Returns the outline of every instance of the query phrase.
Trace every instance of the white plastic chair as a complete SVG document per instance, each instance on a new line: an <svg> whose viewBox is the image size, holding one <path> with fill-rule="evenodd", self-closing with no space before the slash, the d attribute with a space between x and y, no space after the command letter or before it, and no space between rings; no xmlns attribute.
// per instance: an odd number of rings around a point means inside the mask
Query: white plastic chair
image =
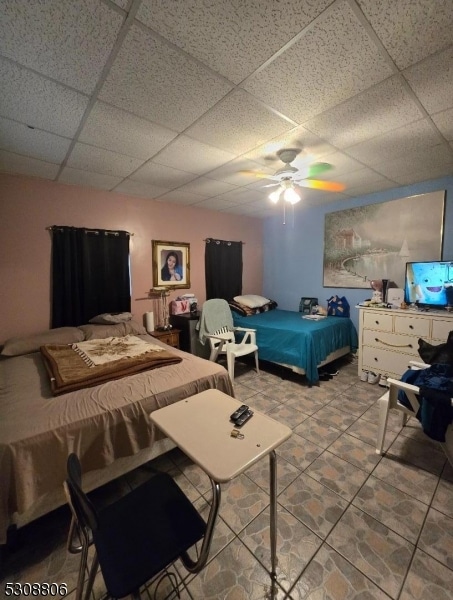
<svg viewBox="0 0 453 600"><path fill-rule="evenodd" d="M259 374L258 347L256 343L256 330L252 328L234 327L233 320L229 306L226 300L218 299L212 299L206 301L203 306L200 321L199 334L200 342L203 343L208 340L210 347L210 353L209 360L216 361L221 354L226 355L227 361L227 367L230 378L234 382L235 358L254 353L257 374ZM236 332L244 334L240 342L236 342Z"/></svg>
<svg viewBox="0 0 453 600"><path fill-rule="evenodd" d="M388 420L388 417L390 409L397 409L402 415L402 428L406 425L409 417L415 417L420 407L420 404L418 399L419 387L408 383L390 378L387 381L389 387L388 391L378 400L379 406L379 423L376 449L376 453L382 455ZM446 455L453 467L453 425L449 425L446 434L446 442L441 444ZM410 403L412 410L399 402L398 397L399 390L403 390ZM413 369L421 369L429 367L430 365L414 361L410 361L409 366Z"/></svg>

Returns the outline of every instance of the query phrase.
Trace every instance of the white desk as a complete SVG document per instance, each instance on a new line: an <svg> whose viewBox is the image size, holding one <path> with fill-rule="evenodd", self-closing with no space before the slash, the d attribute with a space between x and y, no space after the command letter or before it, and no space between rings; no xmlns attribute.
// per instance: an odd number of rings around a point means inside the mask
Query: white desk
<svg viewBox="0 0 453 600"><path fill-rule="evenodd" d="M186 567L190 572L199 572L206 563L221 499L220 483L228 482L243 472L263 457L269 454L270 478L270 510L271 578L276 579L276 523L277 519L276 502L276 457L275 448L291 436L291 428L263 414L255 411L254 415L240 430L244 436L243 440L230 436L234 425L228 418L242 403L216 389L210 389L171 405L150 413L150 420L160 429L201 468L206 472L211 481L213 496L205 534L198 561L193 562L187 554L182 558Z"/></svg>

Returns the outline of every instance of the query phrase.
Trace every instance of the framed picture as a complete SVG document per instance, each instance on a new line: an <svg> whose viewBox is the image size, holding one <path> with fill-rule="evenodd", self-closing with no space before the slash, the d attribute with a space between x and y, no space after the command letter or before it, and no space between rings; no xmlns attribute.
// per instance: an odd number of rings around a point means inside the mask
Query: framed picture
<svg viewBox="0 0 453 600"><path fill-rule="evenodd" d="M370 288L370 280L388 279L392 283L392 287L404 288L404 279L406 262L417 261L433 261L442 259L442 246L444 219L445 190L428 193L380 203L325 214L323 273L323 286L341 288Z"/></svg>
<svg viewBox="0 0 453 600"><path fill-rule="evenodd" d="M190 288L190 244L188 243L152 240L153 264L153 287L159 287L164 286L169 289L186 288Z"/></svg>

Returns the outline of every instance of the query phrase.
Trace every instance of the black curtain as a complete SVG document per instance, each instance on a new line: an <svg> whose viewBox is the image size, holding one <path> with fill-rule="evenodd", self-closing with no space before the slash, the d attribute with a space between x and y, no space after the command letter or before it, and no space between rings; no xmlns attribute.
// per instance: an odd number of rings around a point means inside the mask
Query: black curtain
<svg viewBox="0 0 453 600"><path fill-rule="evenodd" d="M77 326L88 322L93 317L104 312L129 312L131 307L129 260L129 233L124 231L112 231L60 226L52 226L52 327Z"/></svg>
<svg viewBox="0 0 453 600"><path fill-rule="evenodd" d="M205 248L205 269L206 291L206 299L218 298L229 300L235 296L242 294L242 273L243 269L242 254L242 242L236 242L219 240L207 238Z"/></svg>

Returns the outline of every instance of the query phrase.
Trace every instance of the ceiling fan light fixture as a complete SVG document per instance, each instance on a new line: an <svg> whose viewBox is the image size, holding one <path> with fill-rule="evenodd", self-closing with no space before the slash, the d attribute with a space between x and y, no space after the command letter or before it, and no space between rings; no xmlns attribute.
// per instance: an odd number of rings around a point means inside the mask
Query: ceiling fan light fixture
<svg viewBox="0 0 453 600"><path fill-rule="evenodd" d="M269 195L269 199L275 204L277 204L280 198L281 194L283 190L280 186L276 191L273 192Z"/></svg>
<svg viewBox="0 0 453 600"><path fill-rule="evenodd" d="M290 204L294 204L298 203L301 199L301 198L294 188L295 187L288 187L284 192L283 196L285 201L289 202Z"/></svg>

